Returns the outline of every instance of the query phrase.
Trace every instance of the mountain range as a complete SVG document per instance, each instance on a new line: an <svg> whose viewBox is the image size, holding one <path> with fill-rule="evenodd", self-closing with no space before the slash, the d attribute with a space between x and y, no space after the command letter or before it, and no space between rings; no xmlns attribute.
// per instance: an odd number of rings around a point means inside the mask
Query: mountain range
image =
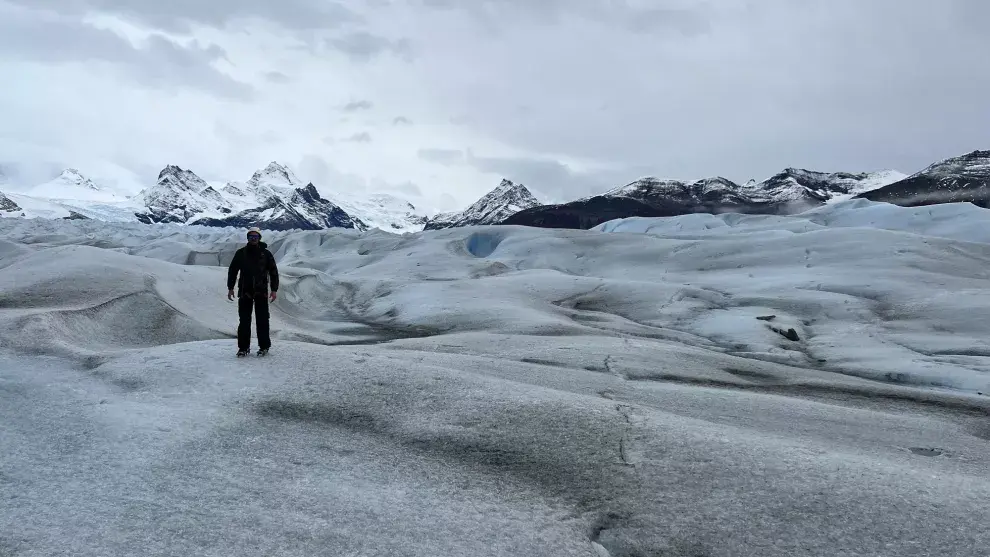
<svg viewBox="0 0 990 557"><path fill-rule="evenodd" d="M503 222L507 224L560 228L590 228L609 220L627 217L661 217L695 213L716 213L793 214L901 180L906 175L892 170L872 173L825 173L793 168L789 168L761 182L750 181L741 185L722 177L707 178L688 182L647 177L597 195L562 204L536 206L517 212Z"/></svg>
<svg viewBox="0 0 990 557"><path fill-rule="evenodd" d="M244 182L209 184L192 171L168 164L159 174L155 184L128 198L106 191L74 169L66 169L58 178L20 194L0 192L0 215L69 218L246 227L255 226L270 230L342 228L361 230L376 228L397 233L477 225L508 224L542 227L587 229L617 218L671 216L692 213L792 214L844 199L863 198L906 206L965 201L990 209L990 151L976 151L940 161L910 176L893 170L863 173L825 173L789 167L761 182L751 180L741 185L719 176L686 182L646 177L599 194L560 204L542 204L525 185L506 180L464 210L427 217L409 202L388 194L357 195L337 192L325 198L312 183L302 182L288 166L273 161Z"/></svg>
<svg viewBox="0 0 990 557"><path fill-rule="evenodd" d="M499 224L520 211L540 206L539 202L529 190L523 184L516 184L509 180L503 179L500 185L463 211L437 214L425 224L425 230L435 230L456 227L475 225Z"/></svg>
<svg viewBox="0 0 990 557"><path fill-rule="evenodd" d="M161 170L154 184L129 197L106 191L74 169L66 169L58 178L20 194L0 192L0 211L10 216L37 216L51 218L92 218L97 220L241 227L256 226L270 230L345 228L364 230L375 228L396 232L422 230L427 220L412 204L395 196L380 193L362 197L341 193L325 199L312 183L302 182L287 165L273 162L257 171L245 182L232 181L221 185L208 183L192 171L171 164Z"/></svg>
<svg viewBox="0 0 990 557"><path fill-rule="evenodd" d="M827 173L789 168L761 182L750 181L740 185L721 177L686 182L646 177L601 194L561 204L535 206L515 213L501 224L559 228L590 228L616 218L673 216L692 213L711 213L792 214L845 199L862 198L904 206L913 206L966 201L983 208L990 208L990 151L976 151L939 161L910 176L893 170L867 173Z"/></svg>

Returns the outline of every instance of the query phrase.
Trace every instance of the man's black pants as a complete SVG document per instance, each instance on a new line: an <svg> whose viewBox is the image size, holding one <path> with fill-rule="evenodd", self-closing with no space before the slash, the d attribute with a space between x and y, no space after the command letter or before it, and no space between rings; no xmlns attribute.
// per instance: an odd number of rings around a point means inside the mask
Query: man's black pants
<svg viewBox="0 0 990 557"><path fill-rule="evenodd" d="M239 326L237 331L238 341L238 349L243 350L249 350L251 342L251 319L253 310L256 320L258 343L260 349L268 349L271 345L269 326L269 309L267 293L257 293L252 297L248 295L242 295L238 301Z"/></svg>

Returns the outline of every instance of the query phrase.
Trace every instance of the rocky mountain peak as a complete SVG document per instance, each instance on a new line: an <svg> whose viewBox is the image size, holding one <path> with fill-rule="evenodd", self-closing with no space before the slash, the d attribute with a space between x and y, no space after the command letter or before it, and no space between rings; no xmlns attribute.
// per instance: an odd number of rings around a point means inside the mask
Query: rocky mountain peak
<svg viewBox="0 0 990 557"><path fill-rule="evenodd" d="M185 171L180 167L176 165L169 164L164 167L160 172L158 176L159 181L168 176L181 176Z"/></svg>
<svg viewBox="0 0 990 557"><path fill-rule="evenodd" d="M302 182L289 167L276 161L272 161L263 169L255 172L248 183L254 186L266 186L280 188L296 188L301 186Z"/></svg>
<svg viewBox="0 0 990 557"><path fill-rule="evenodd" d="M990 177L990 150L977 150L962 155L941 160L933 164L921 171L909 177L928 176L952 174L959 174L974 177Z"/></svg>
<svg viewBox="0 0 990 557"><path fill-rule="evenodd" d="M443 213L439 214L428 220L425 229L432 230L462 226L496 224L501 222L516 212L540 205L540 203L525 185L503 179L498 186L483 196L462 212Z"/></svg>
<svg viewBox="0 0 990 557"><path fill-rule="evenodd" d="M209 187L205 181L193 172L189 170L185 170L175 165L167 165L159 174L157 187L161 188L187 190L194 192L199 192Z"/></svg>
<svg viewBox="0 0 990 557"><path fill-rule="evenodd" d="M921 206L942 203L968 202L983 208L990 208L990 150L977 150L962 155L941 160L914 174L880 188L860 193L857 197L904 206Z"/></svg>
<svg viewBox="0 0 990 557"><path fill-rule="evenodd" d="M516 205L525 205L538 204L538 202L529 189L524 184L517 184L507 179L503 179L498 186L479 200L505 200Z"/></svg>
<svg viewBox="0 0 990 557"><path fill-rule="evenodd" d="M90 190L101 191L101 189L90 179L82 175L80 171L74 168L65 168L56 179L60 180L72 185L76 185Z"/></svg>
<svg viewBox="0 0 990 557"><path fill-rule="evenodd" d="M7 212L20 211L21 207L16 203L1 192L0 193L0 211Z"/></svg>

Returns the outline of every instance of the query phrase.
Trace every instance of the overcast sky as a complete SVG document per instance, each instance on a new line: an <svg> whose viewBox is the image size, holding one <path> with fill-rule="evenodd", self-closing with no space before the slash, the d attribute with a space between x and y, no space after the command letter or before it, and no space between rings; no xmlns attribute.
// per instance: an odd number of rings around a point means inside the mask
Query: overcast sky
<svg viewBox="0 0 990 557"><path fill-rule="evenodd" d="M164 164L178 164L209 180L243 180L272 160L284 162L324 191L364 189L402 194L425 209L459 209L507 178L527 184L543 200L560 201L600 192L645 175L682 179L719 175L738 181L763 179L788 166L830 171L861 171L893 168L910 174L941 158L990 147L990 3L985 0L339 0L0 0L0 165L22 185L71 165L98 182L133 190L153 183Z"/></svg>

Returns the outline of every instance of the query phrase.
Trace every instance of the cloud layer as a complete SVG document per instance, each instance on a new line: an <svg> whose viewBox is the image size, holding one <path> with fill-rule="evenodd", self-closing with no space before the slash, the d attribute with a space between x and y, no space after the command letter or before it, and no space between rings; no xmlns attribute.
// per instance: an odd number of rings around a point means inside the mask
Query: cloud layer
<svg viewBox="0 0 990 557"><path fill-rule="evenodd" d="M856 171L892 168L911 173L938 159L990 145L988 36L980 22L990 18L988 4L977 0L949 0L936 4L919 0L744 1L694 2L671 0L475 0L370 0L360 3L307 0L268 1L0 0L0 70L14 86L0 90L4 129L0 134L0 164L44 173L67 165L141 188L167 163L181 164L212 180L242 179L272 159L295 165L323 188L350 187L413 192L417 202L445 210L465 205L506 177L524 183L547 200L563 200L596 193L647 174L688 180L717 174L739 181L764 178L787 166Z"/></svg>

